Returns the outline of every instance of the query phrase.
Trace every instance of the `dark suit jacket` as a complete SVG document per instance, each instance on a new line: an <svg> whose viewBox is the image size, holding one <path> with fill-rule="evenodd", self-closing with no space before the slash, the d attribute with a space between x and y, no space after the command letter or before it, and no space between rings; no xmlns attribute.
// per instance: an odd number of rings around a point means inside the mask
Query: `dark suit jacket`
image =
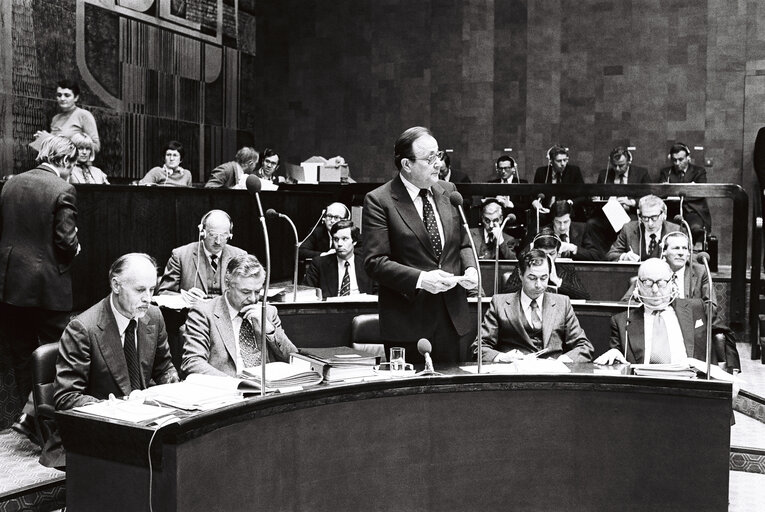
<svg viewBox="0 0 765 512"><path fill-rule="evenodd" d="M72 307L72 285L70 267L77 252L78 240L76 229L76 192L73 186L61 178L48 166L42 165L14 177L6 182L0 195L0 302L22 307L34 307L57 311L70 311Z"/></svg>
<svg viewBox="0 0 765 512"><path fill-rule="evenodd" d="M212 170L210 178L205 185L205 188L234 188L237 184L237 163L234 161L221 164Z"/></svg>
<svg viewBox="0 0 765 512"><path fill-rule="evenodd" d="M628 180L628 184L645 184L654 183L649 174L647 169L639 166L630 165ZM614 183L615 175L615 169L601 169L597 179L598 184L608 183L610 184ZM608 171L608 180L605 182L606 174Z"/></svg>
<svg viewBox="0 0 765 512"><path fill-rule="evenodd" d="M186 374L199 373L203 374L236 376L236 342L234 338L233 325L223 296L219 296L210 301L198 303L190 309L183 334L183 352L182 369ZM289 354L297 352L297 349L288 338L282 327L276 308L268 304L267 311L267 319L275 328L273 333L266 332L267 361L289 361ZM260 344L260 332L256 331L256 343Z"/></svg>
<svg viewBox="0 0 765 512"><path fill-rule="evenodd" d="M584 180L579 166L568 164L564 170L561 184L583 184ZM539 184L550 183L552 182L552 177L554 174L554 170L552 165L538 167L535 172L533 183Z"/></svg>
<svg viewBox="0 0 765 512"><path fill-rule="evenodd" d="M483 345L483 360L490 363L499 353L517 349L525 353L531 353L537 350L523 326L523 312L521 307L520 292L506 294L499 294L492 297L491 303L484 317L481 328L481 338ZM591 362L594 348L579 324L568 297L546 292L543 299L541 316L542 320L542 333L543 347L552 350L543 357L557 357L564 353L575 362ZM473 351L477 354L477 342L473 343Z"/></svg>
<svg viewBox="0 0 765 512"><path fill-rule="evenodd" d="M449 194L457 188L451 183L439 181L432 187L433 197L444 231L443 250L440 260L436 257L426 229L400 177L396 178L367 194L365 200L363 219L365 266L368 275L379 284L380 331L384 339L395 341L415 341L432 330L432 320L427 313L436 304L443 303L456 332L460 335L467 334L472 324L466 298L466 290L458 285L446 292L434 295L416 287L420 272L440 268L455 275L462 275L467 267L479 268L472 254L467 233L462 229L459 213L450 203Z"/></svg>
<svg viewBox="0 0 765 512"><path fill-rule="evenodd" d="M496 254L494 246L489 246L485 240L482 226L476 228L471 228L470 233L476 247L477 252L480 259L494 259ZM504 232L503 234L503 242L499 247L499 259L516 259L515 249L518 244L518 240Z"/></svg>
<svg viewBox="0 0 765 512"><path fill-rule="evenodd" d="M110 392L119 397L131 392L130 380L119 332L108 296L70 321L61 338L54 385L54 397L57 409L64 410L107 398ZM164 320L158 307L150 306L148 312L137 321L137 333L138 353L144 386L148 387L152 380L158 384L178 381L177 373L172 364Z"/></svg>
<svg viewBox="0 0 765 512"><path fill-rule="evenodd" d="M672 166L665 167L660 170L659 183L707 183L706 169L690 163L683 177L674 171ZM695 199L686 199L683 203L683 214L694 213L701 218L708 232L710 232L712 224L710 212L706 198L697 198Z"/></svg>
<svg viewBox="0 0 765 512"><path fill-rule="evenodd" d="M631 248L635 253L639 253L641 257L641 261L654 257L659 257L661 250L661 238L668 233L675 231L681 231L681 227L676 224L664 221L661 232L658 234L656 248L652 254L648 254L648 252L639 220L629 222L623 226L616 239L605 258L610 261L618 261L621 254L629 252Z"/></svg>
<svg viewBox="0 0 765 512"><path fill-rule="evenodd" d="M758 181L760 190L765 189L765 127L758 129L753 151L753 165Z"/></svg>
<svg viewBox="0 0 765 512"><path fill-rule="evenodd" d="M192 243L173 249L155 294L161 294L186 290L197 287L208 293L208 272L213 272L206 260L202 241ZM231 259L247 253L243 250L228 244L223 249L219 257L217 286L221 291L225 288L224 279L226 266Z"/></svg>
<svg viewBox="0 0 765 512"><path fill-rule="evenodd" d="M562 284L559 288L549 287L548 291L566 296L572 299L589 299L590 295L579 278L577 273L573 266L569 264L557 263L556 261L555 266L557 275L562 279ZM517 266L510 276L502 293L511 293L518 292L522 287L522 283L519 269Z"/></svg>
<svg viewBox="0 0 765 512"><path fill-rule="evenodd" d="M330 237L328 231L322 220L322 222L310 236L306 240L299 249L299 257L302 259L313 258L330 249Z"/></svg>
<svg viewBox="0 0 765 512"><path fill-rule="evenodd" d="M323 256L315 257L307 269L303 283L309 286L321 288L323 297L334 297L338 296L338 279L337 256L333 254ZM369 294L376 293L376 287L363 268L363 261L361 258L354 256L354 264L351 270L355 272L359 292Z"/></svg>
<svg viewBox="0 0 765 512"><path fill-rule="evenodd" d="M488 180L487 183L493 183L497 184L501 183L499 176L494 176L494 177ZM517 181L513 181L512 183L525 183L529 182L525 179L520 179Z"/></svg>
<svg viewBox="0 0 765 512"><path fill-rule="evenodd" d="M471 183L471 180L467 174L463 172L458 170L452 169L449 178L449 182L454 183Z"/></svg>

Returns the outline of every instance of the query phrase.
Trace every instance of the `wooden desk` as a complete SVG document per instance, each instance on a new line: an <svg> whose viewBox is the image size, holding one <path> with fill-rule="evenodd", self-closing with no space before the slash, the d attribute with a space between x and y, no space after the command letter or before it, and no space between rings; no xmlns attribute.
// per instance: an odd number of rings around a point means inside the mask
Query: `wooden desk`
<svg viewBox="0 0 765 512"><path fill-rule="evenodd" d="M726 382L678 381L586 373L555 375L470 375L457 371L453 375L316 388L306 391L253 399L215 411L198 414L162 428L151 447L153 507L160 512L227 510L343 511L588 510L727 510L731 388ZM149 475L146 452L154 429L64 411L56 414L68 454L67 509L72 512L99 510L121 511L148 510Z"/></svg>

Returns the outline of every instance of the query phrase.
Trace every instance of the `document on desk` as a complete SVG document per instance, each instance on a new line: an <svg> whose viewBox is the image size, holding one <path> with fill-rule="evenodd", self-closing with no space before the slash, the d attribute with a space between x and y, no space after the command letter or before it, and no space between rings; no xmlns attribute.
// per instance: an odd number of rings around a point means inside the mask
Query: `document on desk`
<svg viewBox="0 0 765 512"><path fill-rule="evenodd" d="M315 385L321 383L323 379L322 374L309 368L304 365L298 364L289 364L285 362L277 361L266 364L266 389L291 388L309 386ZM258 366L244 369L243 373L253 380L251 384L258 389L261 381L262 373L262 369Z"/></svg>
<svg viewBox="0 0 765 512"><path fill-rule="evenodd" d="M96 402L73 408L74 411L80 412L106 418L113 419L135 423L141 423L145 422L173 414L173 410L169 408L146 404L135 400L109 400L107 401Z"/></svg>
<svg viewBox="0 0 765 512"><path fill-rule="evenodd" d="M145 392L147 398L154 400L165 405L188 411L199 410L210 410L243 400L245 394L253 394L257 392L257 387L252 391L240 391L238 387L243 380L230 377L219 377L193 374L183 382L159 385L148 388ZM212 380L208 378L220 379L222 380Z"/></svg>
<svg viewBox="0 0 765 512"><path fill-rule="evenodd" d="M482 365L482 373L489 374L557 374L570 373L571 369L563 363L556 359L534 358L519 359L511 363L492 363ZM461 369L470 373L477 373L477 366L463 366Z"/></svg>

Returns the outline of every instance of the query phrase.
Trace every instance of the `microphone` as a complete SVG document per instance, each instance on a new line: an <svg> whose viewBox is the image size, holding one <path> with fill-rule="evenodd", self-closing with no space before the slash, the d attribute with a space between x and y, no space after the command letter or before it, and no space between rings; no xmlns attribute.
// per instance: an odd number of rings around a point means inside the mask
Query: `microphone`
<svg viewBox="0 0 765 512"><path fill-rule="evenodd" d="M710 294L709 298L705 300L707 321L706 328L706 379L710 380L711 351L712 347L712 321L713 305ZM711 288L713 282L708 262L709 260L709 255L705 252L699 252L696 256L696 258L699 263L703 263L708 279L708 284Z"/></svg>
<svg viewBox="0 0 765 512"><path fill-rule="evenodd" d="M324 208L316 222L306 237L298 243L298 246L302 246L303 243L312 235L326 215L326 208Z"/></svg>
<svg viewBox="0 0 765 512"><path fill-rule="evenodd" d="M433 366L433 362L431 356L432 346L430 342L425 338L421 338L417 343L417 349L420 354L424 356L425 360L425 367L422 371L417 373L417 375L424 376L432 376L443 375L440 373L435 371Z"/></svg>
<svg viewBox="0 0 765 512"><path fill-rule="evenodd" d="M482 280L478 255L472 235L462 207L464 201L462 195L456 190L450 194L449 199L452 205L458 209L474 258L477 274L477 316L476 320L478 345L477 358L477 372L481 374L482 364L482 344L480 334L482 315Z"/></svg>
<svg viewBox="0 0 765 512"><path fill-rule="evenodd" d="M703 251L696 254L696 262L700 264L708 264L710 257L710 256L707 252L703 252Z"/></svg>
<svg viewBox="0 0 765 512"><path fill-rule="evenodd" d="M493 294L497 296L498 292L499 260L499 245L501 244L495 242L494 274L494 283ZM516 221L516 216L513 214L508 214L503 221L500 227L500 232L504 231L505 226L508 222L513 223Z"/></svg>
<svg viewBox="0 0 765 512"><path fill-rule="evenodd" d="M536 220L536 232L538 233L540 230L540 213L539 208L535 208ZM539 193L536 198L539 203L540 207L542 206L542 202L545 198L545 194L543 193Z"/></svg>
<svg viewBox="0 0 765 512"><path fill-rule="evenodd" d="M685 220L681 214L674 216L672 221L679 225L685 229L688 236L689 260L693 261L693 240L691 230L689 224ZM681 204L682 202L682 195L681 197ZM682 213L682 206L681 211Z"/></svg>
<svg viewBox="0 0 765 512"><path fill-rule="evenodd" d="M259 195L262 185L260 178L254 175L249 175L246 179L246 187L249 193L255 197L260 215L260 220L264 235L265 255L265 278L263 288L263 295L261 313L261 321L260 346L262 355L261 360L261 396L265 396L266 390L266 367L267 355L266 328L268 293L270 282L271 273L270 250L270 241L265 217Z"/></svg>
<svg viewBox="0 0 765 512"><path fill-rule="evenodd" d="M297 302L298 280L298 274L299 252L300 244L298 241L298 235L296 227L294 223L289 216L278 212L271 208L266 211L266 217L269 219L276 219L281 218L286 220L290 225L292 229L295 242L294 255L293 286L293 302Z"/></svg>

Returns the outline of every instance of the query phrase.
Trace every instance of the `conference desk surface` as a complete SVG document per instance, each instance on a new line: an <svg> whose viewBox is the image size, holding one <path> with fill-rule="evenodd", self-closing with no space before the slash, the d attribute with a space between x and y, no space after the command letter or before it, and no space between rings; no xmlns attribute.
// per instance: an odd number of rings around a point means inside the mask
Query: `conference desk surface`
<svg viewBox="0 0 765 512"><path fill-rule="evenodd" d="M88 510L148 510L150 478L147 451L152 455L151 495L155 511L257 510L334 511L501 510L727 510L731 384L712 381L659 379L622 375L620 369L573 364L574 373L551 375L476 375L452 368L442 377L422 377L316 387L303 391L252 398L212 411L196 413L159 429L67 411L56 413L67 453L67 509L73 512Z"/></svg>

